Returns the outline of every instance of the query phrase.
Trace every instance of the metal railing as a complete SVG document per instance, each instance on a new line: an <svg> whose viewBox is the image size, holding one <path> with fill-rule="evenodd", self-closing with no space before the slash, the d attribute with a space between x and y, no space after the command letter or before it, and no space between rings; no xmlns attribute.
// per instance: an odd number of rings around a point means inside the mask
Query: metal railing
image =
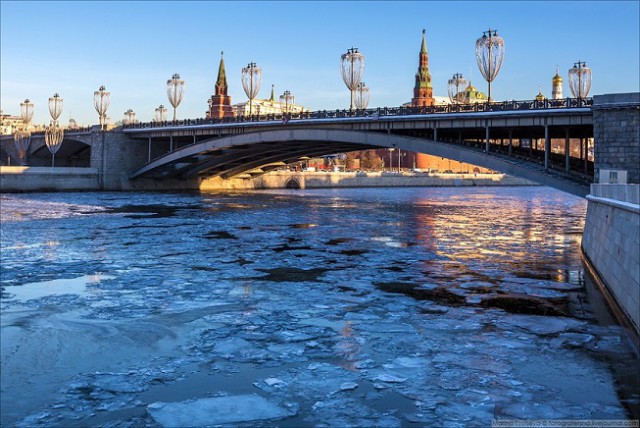
<svg viewBox="0 0 640 428"><path fill-rule="evenodd" d="M525 111L532 111L557 109L591 108L593 104L593 98L565 98L563 99L547 99L543 100L509 101L486 103L437 105L421 107L402 106L398 107L380 107L375 109L345 110L325 110L310 112L304 112L285 114L274 114L243 116L238 116L231 118L204 118L177 120L178 121L149 122L123 125L123 129L136 129L183 126L206 125L257 122L270 122L282 120L283 125L291 120L310 119L327 119L365 117L372 118L440 114L490 112Z"/></svg>

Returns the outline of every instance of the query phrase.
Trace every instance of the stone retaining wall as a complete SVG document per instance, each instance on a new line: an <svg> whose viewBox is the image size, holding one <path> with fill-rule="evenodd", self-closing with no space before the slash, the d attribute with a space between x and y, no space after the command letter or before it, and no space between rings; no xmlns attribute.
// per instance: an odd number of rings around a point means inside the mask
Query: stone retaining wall
<svg viewBox="0 0 640 428"><path fill-rule="evenodd" d="M97 168L87 168L55 167L57 168L43 167L5 166L0 166L0 192L7 192L61 191L88 190L99 190L99 175Z"/></svg>
<svg viewBox="0 0 640 428"><path fill-rule="evenodd" d="M640 206L638 202L640 198L640 185L621 185L591 184L591 194L587 196L588 206L582 242L583 251L607 289L627 318L636 335L640 335Z"/></svg>

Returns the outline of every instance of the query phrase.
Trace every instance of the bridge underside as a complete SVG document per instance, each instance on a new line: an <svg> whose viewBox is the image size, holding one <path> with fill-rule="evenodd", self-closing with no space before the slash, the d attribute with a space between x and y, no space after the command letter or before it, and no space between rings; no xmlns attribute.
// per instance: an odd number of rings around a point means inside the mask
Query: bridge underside
<svg viewBox="0 0 640 428"><path fill-rule="evenodd" d="M185 146L164 155L141 167L131 175L132 180L138 177L163 179L170 178L188 178L200 176L231 178L246 174L257 176L286 165L301 161L305 157L315 157L358 150L382 148L395 148L443 157L484 167L511 175L518 176L580 196L585 196L589 191L589 183L585 181L580 182L559 171L544 170L542 166L493 153L487 154L480 150L449 143L381 132L350 131L326 129L290 129L284 130L264 131L209 139Z"/></svg>

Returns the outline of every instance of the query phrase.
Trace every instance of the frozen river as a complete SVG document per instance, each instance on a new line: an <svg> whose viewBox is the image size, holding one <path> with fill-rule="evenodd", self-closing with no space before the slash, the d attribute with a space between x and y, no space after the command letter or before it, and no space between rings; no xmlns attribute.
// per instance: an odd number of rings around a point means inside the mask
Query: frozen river
<svg viewBox="0 0 640 428"><path fill-rule="evenodd" d="M1 426L125 427L196 426L370 427L487 426L494 419L626 419L638 405L637 360L621 328L609 320L600 296L583 275L579 247L587 201L543 187L526 188L422 188L271 191L232 194L104 193L5 194L1 196Z"/></svg>

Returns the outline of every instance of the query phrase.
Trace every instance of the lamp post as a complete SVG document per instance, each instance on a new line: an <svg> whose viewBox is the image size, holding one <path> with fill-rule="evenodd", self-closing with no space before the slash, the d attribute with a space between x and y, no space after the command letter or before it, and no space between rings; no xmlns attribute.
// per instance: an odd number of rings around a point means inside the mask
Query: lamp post
<svg viewBox="0 0 640 428"><path fill-rule="evenodd" d="M167 110L162 104L157 108L155 110L155 121L158 122L162 122L166 121Z"/></svg>
<svg viewBox="0 0 640 428"><path fill-rule="evenodd" d="M389 153L389 160L390 158L389 167L389 171L391 172L393 171L392 166L392 152L396 149L392 148L390 148L388 149Z"/></svg>
<svg viewBox="0 0 640 428"><path fill-rule="evenodd" d="M177 119L177 108L183 99L184 93L185 81L180 79L180 75L176 72L171 79L167 80L167 94L170 102L174 109L173 119L174 123Z"/></svg>
<svg viewBox="0 0 640 428"><path fill-rule="evenodd" d="M355 92L355 105L356 109L366 109L368 106L370 98L370 91L364 82L360 82L357 86Z"/></svg>
<svg viewBox="0 0 640 428"><path fill-rule="evenodd" d="M62 113L63 99L56 93L53 97L49 98L49 111L52 118L51 124L45 131L45 143L47 147L52 154L52 168L55 164L55 155L60 148L64 137L64 130L59 126L58 119Z"/></svg>
<svg viewBox="0 0 640 428"><path fill-rule="evenodd" d="M20 103L20 113L24 129L18 129L14 134L14 141L22 164L26 165L26 155L30 142L31 135L28 129L33 116L34 105L29 99L25 99L24 103Z"/></svg>
<svg viewBox="0 0 640 428"><path fill-rule="evenodd" d="M497 30L490 30L482 33L484 35L476 40L476 58L478 66L483 77L488 83L488 103L491 103L491 84L498 74L500 70L504 58L505 50L504 40L497 35Z"/></svg>
<svg viewBox="0 0 640 428"><path fill-rule="evenodd" d="M247 67L242 68L241 74L242 78L242 85L245 92L249 100L249 116L253 115L252 114L252 101L257 95L259 91L261 85L262 75L262 69L252 62L247 65Z"/></svg>
<svg viewBox="0 0 640 428"><path fill-rule="evenodd" d="M341 72L342 78L345 84L350 91L350 95L351 99L350 104L350 110L354 110L354 92L361 81L364 69L364 58L363 54L359 53L357 48L351 47L346 53L341 55Z"/></svg>
<svg viewBox="0 0 640 428"><path fill-rule="evenodd" d="M124 124L127 125L136 123L136 119L135 118L136 114L135 113L132 109L128 109L124 114L125 117L123 121Z"/></svg>
<svg viewBox="0 0 640 428"><path fill-rule="evenodd" d="M449 98L452 103L459 104L460 100L459 93L459 87L466 85L466 81L463 77L463 75L459 73L455 73L452 78L448 80L448 94Z"/></svg>
<svg viewBox="0 0 640 428"><path fill-rule="evenodd" d="M283 112L284 114L288 114L290 109L290 104L294 104L295 98L290 92L289 90L285 90L283 94L279 96L280 103L284 103L285 107Z"/></svg>
<svg viewBox="0 0 640 428"><path fill-rule="evenodd" d="M109 106L110 102L110 92L106 91L105 87L103 84L99 89L99 90L94 92L94 106L99 116L99 120L102 131L103 130L106 122L106 112Z"/></svg>
<svg viewBox="0 0 640 428"><path fill-rule="evenodd" d="M588 96L590 90L592 78L591 69L587 67L585 62L577 61L568 73L568 77L570 89L574 97L580 99Z"/></svg>

